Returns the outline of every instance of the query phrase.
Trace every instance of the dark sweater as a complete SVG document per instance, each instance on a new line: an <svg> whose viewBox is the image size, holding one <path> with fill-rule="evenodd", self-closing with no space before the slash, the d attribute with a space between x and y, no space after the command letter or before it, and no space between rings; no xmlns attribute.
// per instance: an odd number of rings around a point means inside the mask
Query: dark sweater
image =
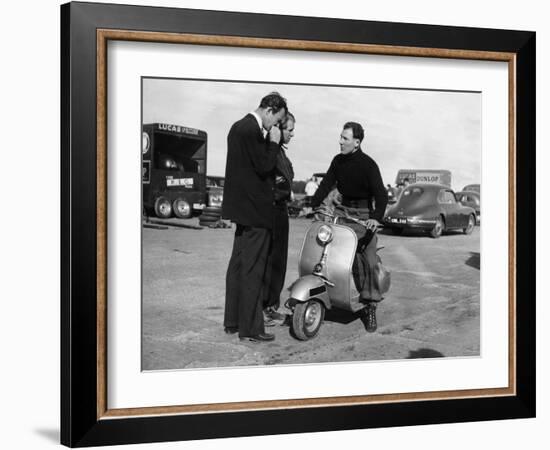
<svg viewBox="0 0 550 450"><path fill-rule="evenodd" d="M339 154L334 157L328 170L320 185L312 199L311 204L314 208L320 205L320 204L333 188L337 188L345 200L367 200L371 211L370 217L379 221L383 219L387 202L387 193L382 180L378 166L373 159L359 149L348 155Z"/></svg>

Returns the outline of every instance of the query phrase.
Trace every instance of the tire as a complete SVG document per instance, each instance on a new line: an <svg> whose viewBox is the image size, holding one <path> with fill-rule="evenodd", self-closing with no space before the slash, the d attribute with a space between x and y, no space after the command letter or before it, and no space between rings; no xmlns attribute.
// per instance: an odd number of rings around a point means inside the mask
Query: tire
<svg viewBox="0 0 550 450"><path fill-rule="evenodd" d="M165 197L161 196L155 200L154 209L155 215L160 218L170 218L172 214L172 206L169 200Z"/></svg>
<svg viewBox="0 0 550 450"><path fill-rule="evenodd" d="M464 234L468 235L472 233L473 229L475 228L476 220L473 214L471 214L468 219L468 223L467 227L463 229Z"/></svg>
<svg viewBox="0 0 550 450"><path fill-rule="evenodd" d="M391 230L393 234L399 236L403 234L404 229L402 228L392 228Z"/></svg>
<svg viewBox="0 0 550 450"><path fill-rule="evenodd" d="M202 211L203 214L210 215L216 215L220 216L221 214L222 209L219 207L205 207Z"/></svg>
<svg viewBox="0 0 550 450"><path fill-rule="evenodd" d="M306 302L297 304L294 310L292 320L292 329L296 337L300 340L307 340L316 336L320 328L324 318L325 309L323 304L316 300L310 300Z"/></svg>
<svg viewBox="0 0 550 450"><path fill-rule="evenodd" d="M435 225L434 226L430 232L430 236L434 238L439 238L442 234L445 228L445 224L442 216L439 216L436 221Z"/></svg>
<svg viewBox="0 0 550 450"><path fill-rule="evenodd" d="M221 217L221 214L217 213L213 213L207 212L208 213L202 212L200 216L200 217L211 218L215 218L217 219Z"/></svg>
<svg viewBox="0 0 550 450"><path fill-rule="evenodd" d="M182 198L178 197L174 201L172 205L174 214L177 217L186 219L192 217L192 205L186 200Z"/></svg>
<svg viewBox="0 0 550 450"><path fill-rule="evenodd" d="M206 222L215 222L219 220L220 218L220 216L210 216L200 215L199 217L199 221Z"/></svg>

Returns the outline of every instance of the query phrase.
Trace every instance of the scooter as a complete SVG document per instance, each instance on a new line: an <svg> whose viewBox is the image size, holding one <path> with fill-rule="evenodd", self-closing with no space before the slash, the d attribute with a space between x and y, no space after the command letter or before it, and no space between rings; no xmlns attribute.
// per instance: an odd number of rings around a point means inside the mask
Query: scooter
<svg viewBox="0 0 550 450"><path fill-rule="evenodd" d="M360 301L360 295L356 287L352 272L352 267L358 243L356 234L345 222L350 221L360 224L366 228L366 222L349 215L349 213L360 210L338 206L333 212L317 209L314 213L327 217L327 221L315 220L307 231L303 243L299 260L299 278L291 285L289 298L284 305L292 311L292 331L299 340L309 340L317 335L324 319L325 311L334 308L356 313L366 307L366 303ZM390 284L390 273L381 264L380 256L377 257L381 269L376 271L381 292L387 292Z"/></svg>

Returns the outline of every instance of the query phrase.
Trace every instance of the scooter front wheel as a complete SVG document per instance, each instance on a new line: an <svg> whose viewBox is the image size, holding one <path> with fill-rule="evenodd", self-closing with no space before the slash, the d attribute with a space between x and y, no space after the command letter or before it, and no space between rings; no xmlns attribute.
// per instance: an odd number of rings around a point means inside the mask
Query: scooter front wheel
<svg viewBox="0 0 550 450"><path fill-rule="evenodd" d="M296 337L301 340L307 340L316 336L321 326L324 317L325 309L323 304L316 300L309 300L309 301L297 304L294 309L292 323L292 329Z"/></svg>

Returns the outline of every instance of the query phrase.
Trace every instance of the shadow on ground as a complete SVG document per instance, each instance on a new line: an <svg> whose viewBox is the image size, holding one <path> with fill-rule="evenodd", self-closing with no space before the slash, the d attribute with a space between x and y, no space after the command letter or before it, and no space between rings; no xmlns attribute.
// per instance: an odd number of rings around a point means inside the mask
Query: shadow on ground
<svg viewBox="0 0 550 450"><path fill-rule="evenodd" d="M466 261L466 265L467 265L474 268L478 270L480 270L480 253L478 252L470 252L470 256Z"/></svg>
<svg viewBox="0 0 550 450"><path fill-rule="evenodd" d="M422 348L415 351L410 351L409 356L408 355L407 359L431 358L435 358L444 357L445 355L435 350L427 348Z"/></svg>
<svg viewBox="0 0 550 450"><path fill-rule="evenodd" d="M333 322L341 324L348 324L360 318L360 312L354 313L347 311L339 309L332 309L326 311L325 316L325 321Z"/></svg>

